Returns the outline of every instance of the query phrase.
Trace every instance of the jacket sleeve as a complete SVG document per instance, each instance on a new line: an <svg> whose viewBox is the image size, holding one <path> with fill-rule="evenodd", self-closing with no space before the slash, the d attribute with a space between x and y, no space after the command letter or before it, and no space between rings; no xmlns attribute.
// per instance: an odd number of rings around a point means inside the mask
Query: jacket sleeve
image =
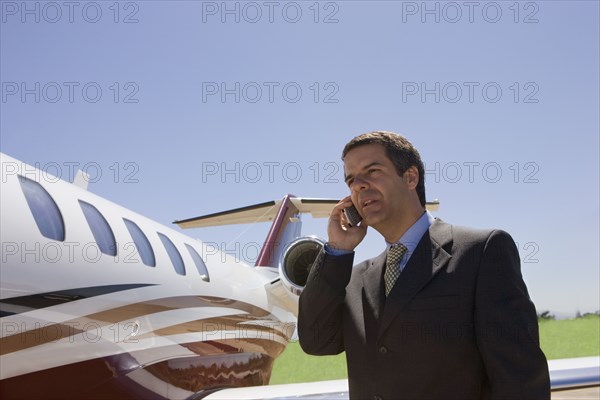
<svg viewBox="0 0 600 400"><path fill-rule="evenodd" d="M344 351L342 328L342 318L345 296L345 289L350 280L354 253L342 255L334 255L327 253L324 248L319 254L312 266L305 286L299 300L298 329L299 341L302 348L306 353L314 355L331 355L338 354Z"/></svg>
<svg viewBox="0 0 600 400"><path fill-rule="evenodd" d="M489 398L494 399L520 398L525 399L550 399L550 386L547 360L540 348L537 318L535 308L529 297L527 289L521 274L519 254L515 244L510 235L502 231L493 231L488 238L484 248L477 279L475 323L478 346L482 355L490 386Z"/></svg>

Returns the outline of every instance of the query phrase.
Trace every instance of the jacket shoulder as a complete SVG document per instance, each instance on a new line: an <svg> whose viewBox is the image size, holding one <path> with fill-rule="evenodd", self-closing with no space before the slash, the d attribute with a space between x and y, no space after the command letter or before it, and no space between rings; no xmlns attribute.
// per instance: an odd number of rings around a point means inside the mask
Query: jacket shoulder
<svg viewBox="0 0 600 400"><path fill-rule="evenodd" d="M501 229L485 228L476 228L459 225L451 224L448 223L436 218L436 219L430 228L430 233L434 239L439 239L439 241L453 241L457 243L465 242L470 243L485 243L491 239L489 238L499 238L512 240L511 234Z"/></svg>

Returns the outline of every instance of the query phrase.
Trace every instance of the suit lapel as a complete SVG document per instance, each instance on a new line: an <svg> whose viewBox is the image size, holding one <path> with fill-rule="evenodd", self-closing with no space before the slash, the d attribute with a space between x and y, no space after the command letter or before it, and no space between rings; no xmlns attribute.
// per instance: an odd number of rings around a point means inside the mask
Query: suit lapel
<svg viewBox="0 0 600 400"><path fill-rule="evenodd" d="M379 320L380 312L382 304L382 300L381 279L386 258L386 250L378 256L370 261L370 264L363 274L363 285L368 305L371 309L375 320Z"/></svg>
<svg viewBox="0 0 600 400"><path fill-rule="evenodd" d="M381 336L397 315L422 288L443 268L447 265L452 256L444 248L450 249L452 242L451 226L438 220L436 220L422 238L386 300L379 332Z"/></svg>

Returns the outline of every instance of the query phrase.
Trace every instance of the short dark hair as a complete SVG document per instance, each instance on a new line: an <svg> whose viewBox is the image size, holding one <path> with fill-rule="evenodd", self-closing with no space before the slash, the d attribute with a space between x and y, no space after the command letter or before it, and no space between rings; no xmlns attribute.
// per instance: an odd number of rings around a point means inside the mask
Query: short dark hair
<svg viewBox="0 0 600 400"><path fill-rule="evenodd" d="M394 165L399 176L403 175L409 167L416 166L419 174L419 180L416 189L421 204L424 208L426 204L425 189L425 181L424 166L419 153L412 143L402 136L393 132L381 131L375 131L362 134L349 141L345 146L342 153L342 161L350 150L362 145L373 144L378 144L383 146L388 157Z"/></svg>

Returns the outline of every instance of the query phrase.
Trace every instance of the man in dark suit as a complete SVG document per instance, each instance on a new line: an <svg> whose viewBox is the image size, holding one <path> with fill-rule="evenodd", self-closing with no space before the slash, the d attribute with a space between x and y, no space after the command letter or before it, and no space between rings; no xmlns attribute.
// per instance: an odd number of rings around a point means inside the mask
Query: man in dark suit
<svg viewBox="0 0 600 400"><path fill-rule="evenodd" d="M343 152L345 179L351 193L334 207L328 223L328 242L315 261L300 300L298 324L300 344L306 353L318 355L346 353L351 399L550 399L550 388L547 361L539 346L537 316L521 275L518 250L508 233L498 230L477 230L451 225L434 218L425 210L424 168L418 151L402 136L387 132L372 132L355 138L347 144ZM386 240L388 249L380 255L353 267L354 248L365 238L368 225L377 230ZM350 226L342 210L354 204L363 220L359 226Z"/></svg>

